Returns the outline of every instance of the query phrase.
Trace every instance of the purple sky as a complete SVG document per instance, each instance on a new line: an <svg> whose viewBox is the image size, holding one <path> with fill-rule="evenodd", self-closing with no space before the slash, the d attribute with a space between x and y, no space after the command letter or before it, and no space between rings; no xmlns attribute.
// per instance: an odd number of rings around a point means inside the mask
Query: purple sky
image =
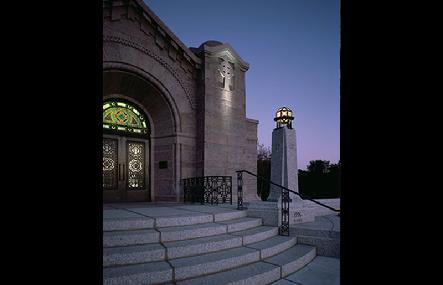
<svg viewBox="0 0 443 285"><path fill-rule="evenodd" d="M229 43L250 66L246 74L247 117L260 120L258 128L258 142L271 147L272 130L276 126L273 120L275 112L279 107L287 106L293 110L295 119L293 125L297 134L297 145L298 165L300 169L305 169L310 160L321 159L335 163L340 159L339 143L339 51L340 33L339 0L225 0L221 1L205 0L144 0L147 4L178 37L189 47L196 47L208 40L215 40Z"/></svg>

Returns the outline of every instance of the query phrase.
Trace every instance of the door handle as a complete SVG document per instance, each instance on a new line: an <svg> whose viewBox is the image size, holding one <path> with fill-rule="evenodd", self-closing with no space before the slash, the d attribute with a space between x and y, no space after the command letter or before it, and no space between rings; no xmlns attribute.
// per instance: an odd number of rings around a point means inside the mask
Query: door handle
<svg viewBox="0 0 443 285"><path fill-rule="evenodd" d="M123 164L123 179L121 180L125 180L125 164Z"/></svg>
<svg viewBox="0 0 443 285"><path fill-rule="evenodd" d="M118 180L121 181L122 180L121 177L121 164L119 164L118 167Z"/></svg>

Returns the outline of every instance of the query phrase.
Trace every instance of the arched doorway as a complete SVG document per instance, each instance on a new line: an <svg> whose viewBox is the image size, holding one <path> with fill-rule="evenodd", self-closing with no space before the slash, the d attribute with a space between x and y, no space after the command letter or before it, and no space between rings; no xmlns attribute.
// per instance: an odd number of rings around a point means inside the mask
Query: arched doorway
<svg viewBox="0 0 443 285"><path fill-rule="evenodd" d="M148 173L146 176L149 181L146 185L149 189L148 191L149 195L143 199L137 199L137 201L177 201L182 197L180 194L180 184L182 173L180 142L177 133L182 131L181 122L181 115L175 101L177 100L156 78L135 69L128 69L124 66L113 66L104 68L103 77L103 102L115 100L128 103L135 107L139 112L144 115L147 122L148 134L144 135L146 146L149 146L149 156L146 154L146 169ZM124 133L123 138L137 138L141 137L133 133ZM131 195L137 195L134 191ZM124 166L126 171L128 166Z"/></svg>
<svg viewBox="0 0 443 285"><path fill-rule="evenodd" d="M130 201L150 201L150 177L149 173L150 149L150 126L147 117L139 107L132 103L121 99L108 99L103 102L103 196L104 202Z"/></svg>

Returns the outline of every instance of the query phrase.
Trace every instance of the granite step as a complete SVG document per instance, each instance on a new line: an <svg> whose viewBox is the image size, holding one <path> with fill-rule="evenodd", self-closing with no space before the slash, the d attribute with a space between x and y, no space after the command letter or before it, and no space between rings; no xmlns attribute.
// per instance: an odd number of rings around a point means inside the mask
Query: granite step
<svg viewBox="0 0 443 285"><path fill-rule="evenodd" d="M143 230L119 231L103 232L103 247L112 247L134 245L139 245L149 243L154 243L160 241L160 233L153 229L147 229Z"/></svg>
<svg viewBox="0 0 443 285"><path fill-rule="evenodd" d="M199 224L213 222L213 217L211 214L194 211L189 211L187 210L161 206L162 207L134 207L125 209L136 215L142 216L153 219L155 228L177 226L181 226Z"/></svg>
<svg viewBox="0 0 443 285"><path fill-rule="evenodd" d="M275 236L278 235L278 227L264 226L260 226L253 228L249 229L230 233L231 235L240 236L242 237L242 244L245 245L258 242Z"/></svg>
<svg viewBox="0 0 443 285"><path fill-rule="evenodd" d="M272 283L280 278L280 267L264 262L256 262L251 264L226 271L191 279L180 281L175 284L179 285L252 285L264 285Z"/></svg>
<svg viewBox="0 0 443 285"><path fill-rule="evenodd" d="M155 220L155 227L158 228L168 227L179 226L193 225L213 222L213 216L208 214L199 213L195 213L195 214L183 216L156 217Z"/></svg>
<svg viewBox="0 0 443 285"><path fill-rule="evenodd" d="M227 232L234 232L248 229L260 226L262 225L262 219L260 218L255 218L246 217L242 218L225 221L221 221L217 223L222 224L227 226Z"/></svg>
<svg viewBox="0 0 443 285"><path fill-rule="evenodd" d="M208 284L215 285L247 285L252 284L256 285L277 284L283 282L282 285L290 281L282 279L282 278L291 274L302 268L315 258L315 248L302 245L296 245L281 253L266 259L246 265L216 273L180 281L175 284L180 285L204 285Z"/></svg>
<svg viewBox="0 0 443 285"><path fill-rule="evenodd" d="M185 226L172 227L160 228L158 230L160 233L160 238L162 242L176 241L197 238L217 235L226 233L226 226L224 225L213 223L206 223L202 224Z"/></svg>
<svg viewBox="0 0 443 285"><path fill-rule="evenodd" d="M210 206L204 205L186 205L182 206L178 206L174 208L195 211L205 213L212 214L214 218L214 222L223 221L247 217L247 211L245 210L241 210L231 209L219 206L214 205Z"/></svg>
<svg viewBox="0 0 443 285"><path fill-rule="evenodd" d="M258 261L260 260L259 251L254 249L243 247L239 247L222 251L194 256L168 260L174 269L175 276L175 280L181 280L218 272Z"/></svg>
<svg viewBox="0 0 443 285"><path fill-rule="evenodd" d="M159 262L153 262L134 265L123 266L117 267L109 267L103 269L103 284L107 285L128 284L154 284L166 282L170 282L172 279L172 274L173 270L169 264L163 260Z"/></svg>
<svg viewBox="0 0 443 285"><path fill-rule="evenodd" d="M161 242L176 241L204 237L212 236L220 234L233 232L252 228L256 227L261 226L262 222L261 218L240 218L232 220L218 222L216 223L207 223L195 225L185 226L172 227L158 228L157 230L161 232L160 236Z"/></svg>
<svg viewBox="0 0 443 285"><path fill-rule="evenodd" d="M104 284L147 284L163 282L169 282L173 281L171 276L175 276L175 280L182 280L218 272L251 263L259 261L259 251L252 249L243 247L239 247L222 251L190 257L172 259L167 262L163 261L113 267L105 267L103 270Z"/></svg>
<svg viewBox="0 0 443 285"><path fill-rule="evenodd" d="M115 231L128 230L147 229L154 228L154 219L148 218L120 218L118 219L103 219L103 231Z"/></svg>
<svg viewBox="0 0 443 285"><path fill-rule="evenodd" d="M242 246L245 242L248 244L253 242L261 241L277 235L277 227L260 226L255 228L230 234L224 234L206 237L169 242L164 242L163 246L158 243L150 243L142 245L111 247L104 248L103 253L103 266L107 267L109 266L133 264L164 260L167 258L170 259L190 256L218 251Z"/></svg>
<svg viewBox="0 0 443 285"><path fill-rule="evenodd" d="M299 243L316 247L317 251L317 255L322 256L338 258L340 257L340 238L331 238L315 236L308 236L298 235L297 239Z"/></svg>
<svg viewBox="0 0 443 285"><path fill-rule="evenodd" d="M165 242L164 245L166 249L168 259L171 259L184 257L213 252L242 246L242 236L234 236L227 234L222 234L220 235L212 236L186 240L169 242Z"/></svg>
<svg viewBox="0 0 443 285"><path fill-rule="evenodd" d="M247 245L246 247L256 249L260 251L260 258L263 259L280 253L294 246L297 242L297 237L276 236L265 240Z"/></svg>
<svg viewBox="0 0 443 285"><path fill-rule="evenodd" d="M165 260L166 256L166 249L161 244L157 243L152 243L148 244L132 246L103 248L103 266L106 267L112 266L134 264Z"/></svg>
<svg viewBox="0 0 443 285"><path fill-rule="evenodd" d="M291 285L298 284L321 285L340 285L340 259L320 256L317 256L308 264L304 267L294 273L287 276L283 280L287 280L291 282ZM283 285L279 284L275 283L275 285Z"/></svg>
<svg viewBox="0 0 443 285"><path fill-rule="evenodd" d="M270 284L292 274L313 260L318 252L315 247L300 242L311 243L310 236L278 236L278 227L264 226L261 218L247 217L246 212L222 207L183 205L184 206L146 208L134 207L130 209L111 209L104 211L103 228L103 270L104 284L231 284L242 285L255 284ZM316 240L321 239L322 233L315 236ZM309 227L308 231L315 230Z"/></svg>
<svg viewBox="0 0 443 285"><path fill-rule="evenodd" d="M281 268L281 278L285 277L295 272L303 267L313 260L316 256L316 248L311 246L305 245L301 245L297 244L291 248L277 255L268 258L263 261L282 267Z"/></svg>
<svg viewBox="0 0 443 285"><path fill-rule="evenodd" d="M222 211L218 213L214 213L214 222L217 222L230 220L242 218L247 217L247 211L245 210L238 210L234 211L228 210L230 211Z"/></svg>
<svg viewBox="0 0 443 285"><path fill-rule="evenodd" d="M265 258L274 254L278 254L296 244L296 238L292 237L288 237L276 236L266 240L246 246L241 246L241 237L226 234L216 236L210 238L206 238L206 243L209 244L217 245L221 248L230 246L229 244L230 238L233 238L238 247L230 248L208 253L201 253L197 255L177 258L168 259L168 262L173 268L175 280L182 280L187 279L231 269L248 264L260 261L261 257ZM180 248L174 253L177 255L195 253L199 247L195 245L204 243L205 239L189 240L181 242L170 243L166 243L167 250L175 248ZM139 268L140 264L124 266L126 272L131 272L131 266ZM200 251L212 250L209 248ZM138 270L134 270L138 276ZM150 264L153 262L147 262L146 264ZM216 244L220 242L221 245Z"/></svg>
<svg viewBox="0 0 443 285"><path fill-rule="evenodd" d="M269 285L300 285L299 283L295 283L291 281L289 281L285 279L279 279L279 280ZM314 284L310 284L308 285L312 285ZM321 284L316 284L319 285Z"/></svg>

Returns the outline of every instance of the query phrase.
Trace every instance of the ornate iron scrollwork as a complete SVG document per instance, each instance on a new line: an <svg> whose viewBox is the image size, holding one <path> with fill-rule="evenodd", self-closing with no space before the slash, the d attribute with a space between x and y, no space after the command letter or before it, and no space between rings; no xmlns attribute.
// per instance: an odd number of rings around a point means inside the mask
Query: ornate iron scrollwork
<svg viewBox="0 0 443 285"><path fill-rule="evenodd" d="M237 195L237 209L239 210L243 210L243 187L242 172L237 172L237 184L238 188Z"/></svg>
<svg viewBox="0 0 443 285"><path fill-rule="evenodd" d="M289 204L291 200L290 201L289 191L283 188L282 187L281 206L281 224L279 228L279 235L288 236L289 236Z"/></svg>
<svg viewBox="0 0 443 285"><path fill-rule="evenodd" d="M211 204L228 203L232 204L232 176L205 176L203 177L196 177L183 179L184 193L184 201L193 203L198 202L202 204Z"/></svg>

